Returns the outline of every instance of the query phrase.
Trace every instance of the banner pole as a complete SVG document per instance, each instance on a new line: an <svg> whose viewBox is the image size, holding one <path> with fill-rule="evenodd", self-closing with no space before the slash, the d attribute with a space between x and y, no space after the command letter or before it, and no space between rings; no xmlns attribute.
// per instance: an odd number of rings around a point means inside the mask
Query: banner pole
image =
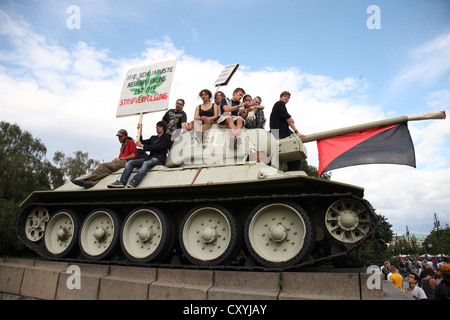
<svg viewBox="0 0 450 320"><path fill-rule="evenodd" d="M137 129L137 134L136 141L139 141L142 133L142 127L143 113L141 112L139 116L139 121Z"/></svg>

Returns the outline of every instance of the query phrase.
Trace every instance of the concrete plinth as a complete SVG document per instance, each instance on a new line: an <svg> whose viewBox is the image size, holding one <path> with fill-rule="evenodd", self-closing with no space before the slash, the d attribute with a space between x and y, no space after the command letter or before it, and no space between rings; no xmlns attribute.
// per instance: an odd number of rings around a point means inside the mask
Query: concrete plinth
<svg viewBox="0 0 450 320"><path fill-rule="evenodd" d="M68 263L43 261L36 260L33 266L27 267L24 270L23 281L21 286L20 295L39 299L54 300L56 296L56 290L58 286L59 277L61 272L66 271L69 264Z"/></svg>
<svg viewBox="0 0 450 320"><path fill-rule="evenodd" d="M30 267L34 265L34 260L10 259L4 259L0 265L0 292L15 295L19 295L23 277L26 267Z"/></svg>
<svg viewBox="0 0 450 320"><path fill-rule="evenodd" d="M344 299L355 300L360 300L360 292L359 273L322 273L300 272L293 273L282 273L283 285L283 289L279 296L280 300L295 299L301 299L312 300L319 299L340 300Z"/></svg>
<svg viewBox="0 0 450 320"><path fill-rule="evenodd" d="M280 289L279 283L280 275L278 272L251 272L229 271L215 271L214 287L209 290L208 295L208 300L277 300Z"/></svg>
<svg viewBox="0 0 450 320"><path fill-rule="evenodd" d="M180 300L294 300L332 300L396 300L411 299L391 283L377 278L375 274L361 273L358 269L346 270L330 268L320 268L298 272L267 272L245 271L205 270L141 267L80 263L52 262L38 260L0 259L0 300L31 299L62 300Z"/></svg>
<svg viewBox="0 0 450 320"><path fill-rule="evenodd" d="M157 269L151 268L136 267L116 266L110 266L110 271L109 275L101 279L99 295L99 300L144 300L148 299L149 285L156 280Z"/></svg>
<svg viewBox="0 0 450 320"><path fill-rule="evenodd" d="M164 300L168 299L173 300L207 300L208 291L213 285L213 278L214 272L206 270L188 270L166 269L158 269L158 280L150 285L149 294L149 300Z"/></svg>
<svg viewBox="0 0 450 320"><path fill-rule="evenodd" d="M60 280L58 286L56 298L58 300L94 300L98 299L100 287L100 282L101 278L106 277L109 273L109 265L82 264L71 264L70 266L79 267L79 275L77 274L78 270L71 271L68 273L65 271L60 274ZM76 287L76 283L73 283L78 279L71 280L77 276L79 276L79 287Z"/></svg>

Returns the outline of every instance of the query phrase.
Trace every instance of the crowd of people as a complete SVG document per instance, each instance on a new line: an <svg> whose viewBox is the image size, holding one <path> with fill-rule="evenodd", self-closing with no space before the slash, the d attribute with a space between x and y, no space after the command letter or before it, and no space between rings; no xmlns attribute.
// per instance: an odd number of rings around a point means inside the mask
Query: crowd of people
<svg viewBox="0 0 450 320"><path fill-rule="evenodd" d="M440 259L411 259L408 257L402 257L397 265L391 264L390 260L385 262L381 269L383 279L390 281L397 287L405 292L409 296L416 300L450 300L450 264ZM408 284L404 286L404 281Z"/></svg>
<svg viewBox="0 0 450 320"><path fill-rule="evenodd" d="M139 140L135 142L128 136L128 132L124 128L118 131L117 136L121 145L119 157L108 163L103 163L88 176L70 180L75 184L87 188L95 186L100 180L118 170L124 168L122 175L116 182L109 184L107 188L122 188L127 187L132 188L137 187L149 170L156 165L165 163L168 152L173 142L179 135L194 129L194 140L200 142L214 123L231 131L231 137L228 145L232 148L241 144L240 133L243 128L251 129L258 128L264 128L267 120L264 114L264 106L261 105L262 100L258 95L254 98L245 92L244 88L236 88L231 98L227 98L222 91L217 91L213 98L210 90L204 89L200 91L199 95L203 103L196 106L194 120L188 123L187 115L183 109L185 104L184 99L177 99L175 108L168 110L157 124L156 129L157 134L145 140L141 136ZM279 140L295 133L300 138L304 137L297 129L294 121L288 112L286 106L290 99L291 94L284 90L280 95L280 99L273 107L270 117L270 130ZM300 170L300 160L286 163L288 170ZM139 172L128 182L130 176L134 168L140 168ZM137 124L139 130L142 124ZM143 148L138 150L137 147Z"/></svg>

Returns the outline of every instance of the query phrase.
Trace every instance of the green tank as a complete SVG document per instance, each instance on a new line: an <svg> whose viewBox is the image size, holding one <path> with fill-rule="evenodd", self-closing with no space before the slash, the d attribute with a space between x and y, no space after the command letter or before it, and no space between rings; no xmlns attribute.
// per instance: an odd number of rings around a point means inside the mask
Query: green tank
<svg viewBox="0 0 450 320"><path fill-rule="evenodd" d="M108 176L92 188L84 189L70 182L54 190L33 192L20 205L22 211L17 220L17 235L26 246L47 259L81 262L118 263L154 266L170 266L190 268L235 268L273 270L291 270L322 263L349 261L350 253L367 242L373 235L374 212L361 187L309 176L303 171L281 171L282 162L307 158L304 143L366 129L417 119L405 116L306 136L303 142L295 135L279 140L264 129L243 129L236 146L226 130L214 125L203 140L196 139L193 131L182 134L174 142L165 164L152 168L137 188L108 189L107 185L121 177L122 169ZM421 120L445 116L445 112L421 115Z"/></svg>

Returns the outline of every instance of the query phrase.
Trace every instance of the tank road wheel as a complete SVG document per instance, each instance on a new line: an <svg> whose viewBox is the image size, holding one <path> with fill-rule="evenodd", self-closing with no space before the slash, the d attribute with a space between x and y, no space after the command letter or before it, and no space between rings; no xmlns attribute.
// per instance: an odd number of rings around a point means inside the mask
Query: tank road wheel
<svg viewBox="0 0 450 320"><path fill-rule="evenodd" d="M89 214L84 220L80 233L79 240L80 248L83 255L86 259L93 260L102 260L111 257L115 252L119 241L120 219L114 212L108 209L96 209Z"/></svg>
<svg viewBox="0 0 450 320"><path fill-rule="evenodd" d="M122 227L120 240L122 249L129 260L136 262L149 262L159 260L164 260L172 251L176 234L176 229L173 221L170 216L165 214L156 208L150 207L136 208L126 217Z"/></svg>
<svg viewBox="0 0 450 320"><path fill-rule="evenodd" d="M196 265L213 266L229 262L235 258L240 250L242 239L242 227L239 221L233 214L223 207L218 205L210 205L206 206L198 206L189 211L182 222L179 239L182 251L190 262Z"/></svg>
<svg viewBox="0 0 450 320"><path fill-rule="evenodd" d="M371 216L364 205L360 201L348 198L344 199L341 199L333 203L328 209L325 215L325 222L328 232L336 239L345 243L355 243L364 238L370 230L371 222Z"/></svg>
<svg viewBox="0 0 450 320"><path fill-rule="evenodd" d="M312 250L315 240L315 233L313 225L310 219L304 210L296 204L291 202L266 202L256 207L248 217L245 229L245 241L250 254L259 263L264 266L280 268L295 265L305 257Z"/></svg>
<svg viewBox="0 0 450 320"><path fill-rule="evenodd" d="M25 226L25 234L28 240L35 242L39 241L44 235L46 224L49 220L49 215L48 210L42 207L37 207L32 209L27 218Z"/></svg>
<svg viewBox="0 0 450 320"><path fill-rule="evenodd" d="M47 226L44 239L45 247L45 253L49 256L55 258L60 258L72 256L78 250L77 241L77 237L79 232L80 222L76 214L68 210L58 210L50 220Z"/></svg>

